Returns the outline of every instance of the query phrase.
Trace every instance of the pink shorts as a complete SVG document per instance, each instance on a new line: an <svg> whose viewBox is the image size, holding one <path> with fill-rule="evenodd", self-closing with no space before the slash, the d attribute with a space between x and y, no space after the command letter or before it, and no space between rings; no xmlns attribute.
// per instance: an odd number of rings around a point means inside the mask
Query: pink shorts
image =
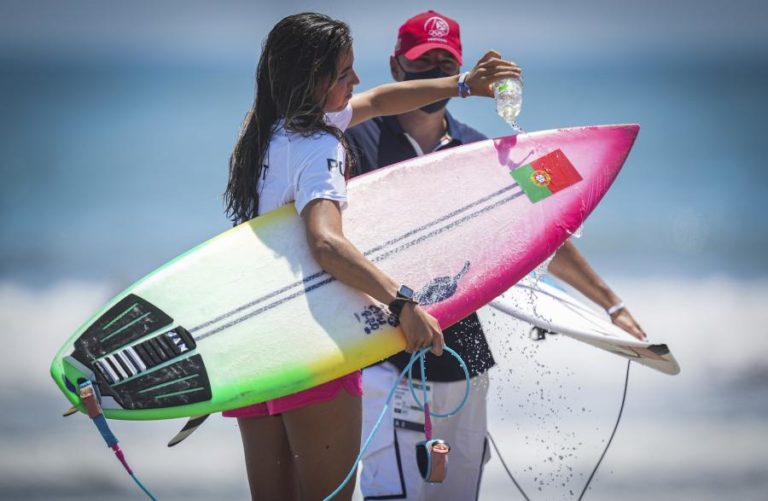
<svg viewBox="0 0 768 501"><path fill-rule="evenodd" d="M259 417L276 415L312 404L328 401L336 397L339 391L343 389L353 396L362 397L362 372L358 370L345 376L306 390L265 402L223 412L223 417Z"/></svg>

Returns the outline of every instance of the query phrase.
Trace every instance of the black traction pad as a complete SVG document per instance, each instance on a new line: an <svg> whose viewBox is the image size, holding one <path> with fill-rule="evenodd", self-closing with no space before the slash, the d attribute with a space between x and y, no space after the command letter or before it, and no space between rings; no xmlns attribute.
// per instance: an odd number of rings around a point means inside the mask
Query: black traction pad
<svg viewBox="0 0 768 501"><path fill-rule="evenodd" d="M75 341L75 357L82 362L86 363L90 360L101 357L126 345L135 340L173 323L173 319L161 310L145 300L133 294L129 294L100 317Z"/></svg>
<svg viewBox="0 0 768 501"><path fill-rule="evenodd" d="M183 405L210 400L212 394L203 360L200 355L192 355L179 361L122 383L112 385L107 388L101 385L102 393L113 396L123 408L132 410L139 409L153 409Z"/></svg>
<svg viewBox="0 0 768 501"><path fill-rule="evenodd" d="M197 343L189 332L181 326L159 332L173 323L173 319L154 305L134 294L129 294L97 319L75 342L74 358L92 369L97 375L97 383L102 394L111 396L125 409L151 409L177 406L210 400L211 390L202 356L193 353ZM152 334L148 339L131 345L134 341Z"/></svg>

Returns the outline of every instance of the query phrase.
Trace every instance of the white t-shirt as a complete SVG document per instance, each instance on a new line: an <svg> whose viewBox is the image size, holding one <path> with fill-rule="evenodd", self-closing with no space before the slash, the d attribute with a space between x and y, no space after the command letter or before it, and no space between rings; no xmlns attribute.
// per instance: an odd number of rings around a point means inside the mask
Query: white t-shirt
<svg viewBox="0 0 768 501"><path fill-rule="evenodd" d="M346 161L344 148L336 137L325 132L306 137L299 134L287 131L279 124L271 138L262 172L257 184L259 195L259 214L263 214L291 202L295 203L296 209L299 214L310 201L317 199L327 199L337 201L342 209L347 206L347 196L345 176ZM344 131L350 123L352 116L352 109L349 104L343 111L326 114L326 122Z"/></svg>

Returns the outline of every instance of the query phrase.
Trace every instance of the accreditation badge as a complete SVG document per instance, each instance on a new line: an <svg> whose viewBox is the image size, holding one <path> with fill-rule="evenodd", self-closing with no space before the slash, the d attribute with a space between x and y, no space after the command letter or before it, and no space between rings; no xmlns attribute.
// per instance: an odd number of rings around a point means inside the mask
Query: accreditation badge
<svg viewBox="0 0 768 501"><path fill-rule="evenodd" d="M392 404L393 405L394 425L397 428L406 429L423 433L425 429L424 425L425 421L424 410L417 404L412 395L407 381L404 377L400 382L394 393ZM413 387L418 397L420 402L424 399L424 393L421 382L413 380ZM432 400L432 386L428 381L426 385L427 401L431 406Z"/></svg>

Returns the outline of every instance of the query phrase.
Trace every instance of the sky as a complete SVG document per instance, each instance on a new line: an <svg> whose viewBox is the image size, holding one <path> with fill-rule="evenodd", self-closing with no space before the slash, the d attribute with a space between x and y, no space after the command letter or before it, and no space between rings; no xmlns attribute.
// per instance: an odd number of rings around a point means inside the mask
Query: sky
<svg viewBox="0 0 768 501"><path fill-rule="evenodd" d="M65 2L53 0L4 0L0 5L0 54L5 58L99 60L115 58L143 61L215 61L223 64L254 60L261 41L269 28L284 15L307 10L316 10L344 20L351 25L359 54L379 53L382 47L393 45L395 28L408 16L433 8L461 21L465 43L470 53L492 45L500 50L557 63L574 58L654 57L660 54L702 58L751 58L764 56L768 41L765 23L768 4L760 0L674 0L618 1L604 0L523 2L487 1L460 2L455 0L438 2L387 1L385 7L379 3L355 1L224 1L218 2L170 0L161 2L142 0L127 2L83 0Z"/></svg>

